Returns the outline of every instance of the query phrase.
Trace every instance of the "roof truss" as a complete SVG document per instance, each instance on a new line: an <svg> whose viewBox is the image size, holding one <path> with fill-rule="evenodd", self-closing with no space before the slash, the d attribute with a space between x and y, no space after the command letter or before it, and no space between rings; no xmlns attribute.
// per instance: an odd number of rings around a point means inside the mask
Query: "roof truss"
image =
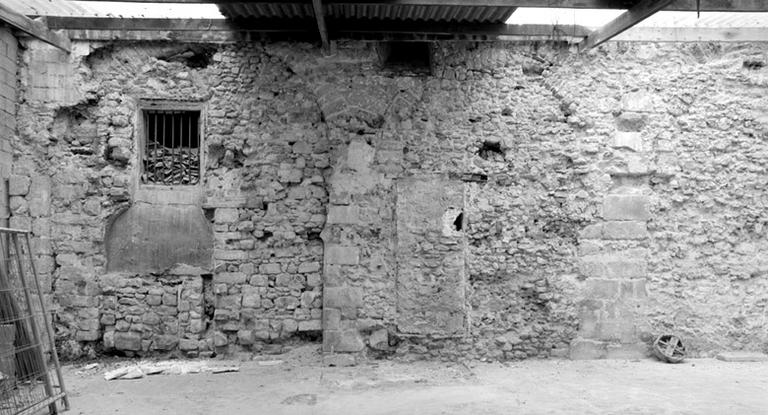
<svg viewBox="0 0 768 415"><path fill-rule="evenodd" d="M579 44L579 50L581 51L593 48L621 33L669 5L674 0L642 0L642 1L613 20L601 28L593 32Z"/></svg>

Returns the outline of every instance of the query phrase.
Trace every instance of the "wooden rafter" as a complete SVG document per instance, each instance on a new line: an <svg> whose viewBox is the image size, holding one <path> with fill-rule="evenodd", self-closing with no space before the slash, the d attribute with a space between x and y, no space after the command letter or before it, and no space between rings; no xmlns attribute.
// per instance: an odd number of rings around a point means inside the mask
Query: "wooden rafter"
<svg viewBox="0 0 768 415"><path fill-rule="evenodd" d="M84 40L171 40L195 42L212 42L223 43L275 36L306 40L317 39L317 25L311 20L262 21L242 22L223 19L180 19L124 18L62 17L47 17L46 21L50 28L66 30L73 39ZM364 39L368 40L391 39L413 40L454 39L488 40L501 38L521 40L580 40L588 35L589 30L581 26L485 24L472 23L460 24L411 22L358 21L334 20L328 22L328 39Z"/></svg>
<svg viewBox="0 0 768 415"><path fill-rule="evenodd" d="M69 38L63 35L50 30L46 25L39 21L33 20L11 9L7 6L0 2L0 22L4 22L8 25L26 34L67 52L71 52L71 43Z"/></svg>
<svg viewBox="0 0 768 415"><path fill-rule="evenodd" d="M628 9L637 4L638 0L325 0L323 4L382 4L391 5L456 6L498 7L537 7L587 9ZM700 0L700 10L706 12L716 11L725 12L768 12L768 1L762 0ZM258 3L309 4L309 0L78 0L82 1L122 1L140 3L211 4ZM670 11L697 11L697 0L674 0L664 9Z"/></svg>
<svg viewBox="0 0 768 415"><path fill-rule="evenodd" d="M671 3L674 0L642 0L632 8L623 13L613 20L601 28L594 31L585 39L579 45L579 51L587 50L599 45L604 42L623 32L662 9Z"/></svg>
<svg viewBox="0 0 768 415"><path fill-rule="evenodd" d="M312 0L313 5L313 9L315 16L317 22L318 30L320 34L323 51L326 53L330 53L330 45L328 36L328 32L321 0Z"/></svg>

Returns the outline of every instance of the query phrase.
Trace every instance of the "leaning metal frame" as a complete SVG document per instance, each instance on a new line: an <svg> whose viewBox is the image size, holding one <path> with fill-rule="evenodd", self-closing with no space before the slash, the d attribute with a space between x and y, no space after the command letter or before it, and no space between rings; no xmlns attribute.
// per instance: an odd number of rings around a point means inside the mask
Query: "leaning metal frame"
<svg viewBox="0 0 768 415"><path fill-rule="evenodd" d="M52 328L44 297L37 275L28 231L0 228L0 415L36 414L47 407L49 414L55 414L62 410L69 410L69 403L55 346ZM39 328L41 320L46 332L42 337ZM30 287L28 280L31 274L34 286ZM55 370L55 377L50 373Z"/></svg>

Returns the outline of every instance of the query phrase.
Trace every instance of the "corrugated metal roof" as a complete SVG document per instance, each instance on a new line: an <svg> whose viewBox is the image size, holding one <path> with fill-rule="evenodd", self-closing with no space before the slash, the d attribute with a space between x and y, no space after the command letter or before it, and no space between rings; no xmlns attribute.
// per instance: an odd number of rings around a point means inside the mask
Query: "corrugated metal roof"
<svg viewBox="0 0 768 415"><path fill-rule="evenodd" d="M768 27L768 13L726 12L702 12L699 17L696 12L666 11L661 11L638 23L635 27L674 27L678 28L689 27L712 28L754 27L758 28ZM519 8L509 19L506 23L515 24L575 24L595 28L602 27L622 13L622 10L577 9L554 8Z"/></svg>
<svg viewBox="0 0 768 415"><path fill-rule="evenodd" d="M514 11L516 7L439 6L428 6L377 4L330 4L323 6L326 17L330 19L356 19L416 21L464 22L473 23L504 23ZM219 4L219 9L224 16L230 18L273 18L277 19L288 18L315 18L311 4L245 3Z"/></svg>
<svg viewBox="0 0 768 415"><path fill-rule="evenodd" d="M220 11L225 17L234 19L239 18L272 18L276 19L291 18L315 18L311 4L307 4L285 3L281 4L275 3L228 3L218 5Z"/></svg>
<svg viewBox="0 0 768 415"><path fill-rule="evenodd" d="M16 11L28 16L85 16L94 15L94 11L86 6L63 0L3 0L1 1L12 10Z"/></svg>

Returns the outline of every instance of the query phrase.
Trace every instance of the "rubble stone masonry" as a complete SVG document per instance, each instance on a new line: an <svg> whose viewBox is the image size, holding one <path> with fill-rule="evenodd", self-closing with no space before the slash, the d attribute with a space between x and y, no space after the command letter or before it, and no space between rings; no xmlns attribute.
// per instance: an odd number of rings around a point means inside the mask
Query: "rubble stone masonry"
<svg viewBox="0 0 768 415"><path fill-rule="evenodd" d="M765 350L768 345L764 322L768 306L767 216L768 122L768 69L742 64L746 60L765 60L768 50L763 44L609 44L585 55L542 44L445 42L429 44L429 67L387 65L379 43L340 42L328 57L313 45L294 43L214 45L155 43L76 44L70 57L34 41L23 54L10 204L12 226L32 230L42 278L51 294L60 348L70 356L114 350L130 354L179 351L190 356L272 348L285 342L321 339L324 352L453 359L457 356L501 360L556 356L578 358L642 356L654 334L670 331L682 335L693 355L708 355L723 349ZM140 185L140 103L147 100L204 104L203 164L201 185L168 187ZM158 253L153 261L122 247L139 241Z"/></svg>

